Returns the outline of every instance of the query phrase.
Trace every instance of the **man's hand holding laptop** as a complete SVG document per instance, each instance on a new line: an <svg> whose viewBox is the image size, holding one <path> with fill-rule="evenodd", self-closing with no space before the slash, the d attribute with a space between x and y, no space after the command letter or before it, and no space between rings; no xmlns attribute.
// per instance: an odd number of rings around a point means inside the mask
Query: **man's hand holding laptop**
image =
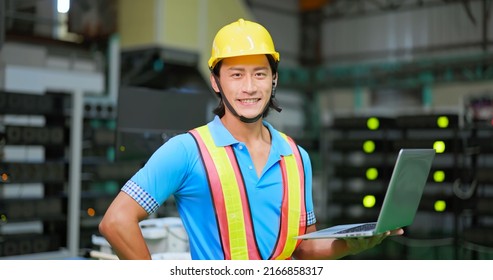
<svg viewBox="0 0 493 280"><path fill-rule="evenodd" d="M339 238L345 241L348 251L348 255L354 255L360 253L364 251L372 248L378 245L386 238L389 236L403 235L404 231L402 228L394 230L389 231L376 235L367 237L349 238Z"/></svg>

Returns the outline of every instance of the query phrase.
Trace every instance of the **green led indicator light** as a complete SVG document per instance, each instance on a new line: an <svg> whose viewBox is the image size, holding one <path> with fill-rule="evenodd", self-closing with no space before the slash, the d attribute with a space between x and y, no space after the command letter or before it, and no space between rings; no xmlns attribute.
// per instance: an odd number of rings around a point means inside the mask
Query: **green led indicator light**
<svg viewBox="0 0 493 280"><path fill-rule="evenodd" d="M437 118L437 126L440 128L447 128L449 125L449 121L448 117L444 116L441 116Z"/></svg>
<svg viewBox="0 0 493 280"><path fill-rule="evenodd" d="M378 177L378 171L377 169L372 167L372 168L367 169L366 174L366 178L369 180L376 180Z"/></svg>
<svg viewBox="0 0 493 280"><path fill-rule="evenodd" d="M366 208L371 208L375 206L376 200L375 196L373 195L365 195L363 199L363 206Z"/></svg>
<svg viewBox="0 0 493 280"><path fill-rule="evenodd" d="M434 204L434 208L436 212L441 212L445 211L446 207L446 202L442 200L436 200Z"/></svg>
<svg viewBox="0 0 493 280"><path fill-rule="evenodd" d="M445 150L446 149L445 144L443 141L435 141L433 145L433 147L436 151L436 153L443 153Z"/></svg>
<svg viewBox="0 0 493 280"><path fill-rule="evenodd" d="M435 182L443 182L445 179L445 172L441 170L438 170L433 173L433 178Z"/></svg>
<svg viewBox="0 0 493 280"><path fill-rule="evenodd" d="M375 149L375 144L374 142L370 140L366 140L363 144L363 151L366 153L373 153Z"/></svg>
<svg viewBox="0 0 493 280"><path fill-rule="evenodd" d="M378 118L374 117L370 117L367 121L367 125L368 129L373 130L377 130L379 127L379 122Z"/></svg>

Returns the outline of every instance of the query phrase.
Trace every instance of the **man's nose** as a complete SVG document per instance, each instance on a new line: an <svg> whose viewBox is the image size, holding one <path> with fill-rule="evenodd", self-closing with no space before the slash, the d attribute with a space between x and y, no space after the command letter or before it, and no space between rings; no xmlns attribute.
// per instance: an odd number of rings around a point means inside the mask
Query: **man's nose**
<svg viewBox="0 0 493 280"><path fill-rule="evenodd" d="M248 93L253 93L257 90L257 86L254 78L250 75L246 75L244 80L243 87L243 91L244 91Z"/></svg>

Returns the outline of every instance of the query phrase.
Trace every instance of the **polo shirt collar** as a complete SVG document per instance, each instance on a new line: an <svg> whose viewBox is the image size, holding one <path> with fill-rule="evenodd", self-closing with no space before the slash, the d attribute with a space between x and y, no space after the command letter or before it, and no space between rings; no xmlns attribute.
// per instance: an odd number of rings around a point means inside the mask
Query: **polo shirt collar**
<svg viewBox="0 0 493 280"><path fill-rule="evenodd" d="M213 139L216 146L226 146L233 145L239 143L225 127L218 116L216 115L212 121L208 125L210 131ZM276 152L283 156L291 155L292 151L288 143L284 140L280 134L271 124L264 120L263 123L269 130L272 137L272 152Z"/></svg>

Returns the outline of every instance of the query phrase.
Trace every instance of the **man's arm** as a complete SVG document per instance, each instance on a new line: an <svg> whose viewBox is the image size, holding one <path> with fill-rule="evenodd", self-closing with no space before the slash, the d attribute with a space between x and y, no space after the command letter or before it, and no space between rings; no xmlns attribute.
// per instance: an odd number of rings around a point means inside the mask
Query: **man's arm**
<svg viewBox="0 0 493 280"><path fill-rule="evenodd" d="M403 235L403 229L399 229L394 231L384 233L373 237L340 239L317 239L303 240L296 249L293 255L295 259L339 259L348 255L353 255L369 249L379 244L387 237L391 235ZM316 225L311 225L307 227L307 233L316 231Z"/></svg>
<svg viewBox="0 0 493 280"><path fill-rule="evenodd" d="M102 220L99 225L99 231L109 243L120 259L152 259L146 243L139 226L139 222L148 216L147 212L132 198L127 194L123 192L120 192L108 208Z"/></svg>

